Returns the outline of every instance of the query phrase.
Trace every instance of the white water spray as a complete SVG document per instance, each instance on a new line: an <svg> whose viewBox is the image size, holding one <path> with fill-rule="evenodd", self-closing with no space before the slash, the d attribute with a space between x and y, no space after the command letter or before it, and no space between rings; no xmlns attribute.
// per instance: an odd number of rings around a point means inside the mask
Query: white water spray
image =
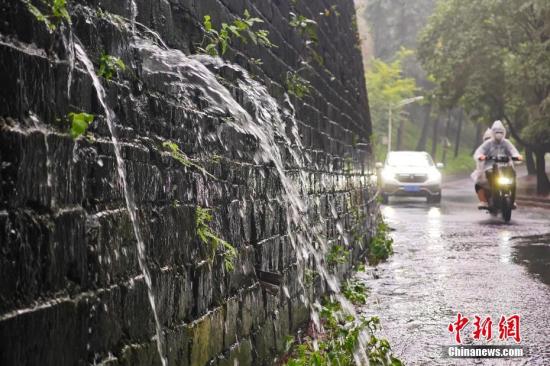
<svg viewBox="0 0 550 366"><path fill-rule="evenodd" d="M132 223L134 234L136 238L139 267L143 275L146 284L149 301L153 313L156 329L156 342L159 355L163 366L167 366L167 361L164 355L164 347L162 339L162 331L156 307L151 277L146 261L145 252L145 246L138 223L137 213L137 209L132 191L127 182L125 164L120 151L120 147L116 136L116 132L114 122L114 114L106 103L106 93L98 77L95 72L93 65L83 48L77 41L74 45L77 59L85 66L87 72L91 78L99 101L105 113L105 118L109 128L110 132L116 159L118 172L122 185L127 209Z"/></svg>

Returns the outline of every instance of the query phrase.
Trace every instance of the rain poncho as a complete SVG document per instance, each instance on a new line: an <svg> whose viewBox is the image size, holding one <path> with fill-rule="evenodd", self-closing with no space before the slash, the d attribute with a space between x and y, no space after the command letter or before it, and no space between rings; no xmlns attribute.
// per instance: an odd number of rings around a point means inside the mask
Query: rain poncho
<svg viewBox="0 0 550 366"><path fill-rule="evenodd" d="M476 168L472 173L470 176L471 177L473 181L477 182L480 176L483 172L483 164L484 162L477 160L476 161ZM483 136L483 140L484 142L492 138L492 129L488 127Z"/></svg>
<svg viewBox="0 0 550 366"><path fill-rule="evenodd" d="M491 129L492 131L492 138L484 142L474 153L474 159L478 162L481 155L490 156L500 156L519 157L520 155L518 151L512 143L505 138L506 134L506 131L501 121L495 121ZM488 160L482 161L482 172L492 168L493 162ZM479 174L479 175L476 181L484 180L486 174Z"/></svg>

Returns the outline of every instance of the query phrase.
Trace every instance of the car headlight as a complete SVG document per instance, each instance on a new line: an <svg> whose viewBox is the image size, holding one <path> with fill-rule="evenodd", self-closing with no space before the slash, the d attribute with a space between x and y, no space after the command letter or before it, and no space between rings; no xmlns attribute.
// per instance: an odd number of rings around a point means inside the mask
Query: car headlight
<svg viewBox="0 0 550 366"><path fill-rule="evenodd" d="M503 176L499 176L497 179L497 183L500 185L509 185L513 184L513 179L508 177Z"/></svg>
<svg viewBox="0 0 550 366"><path fill-rule="evenodd" d="M430 180L434 180L438 181L441 180L441 173L438 171L430 171L428 174L429 181Z"/></svg>
<svg viewBox="0 0 550 366"><path fill-rule="evenodd" d="M395 176L395 173L392 171L387 169L383 169L381 173L383 180L393 180Z"/></svg>

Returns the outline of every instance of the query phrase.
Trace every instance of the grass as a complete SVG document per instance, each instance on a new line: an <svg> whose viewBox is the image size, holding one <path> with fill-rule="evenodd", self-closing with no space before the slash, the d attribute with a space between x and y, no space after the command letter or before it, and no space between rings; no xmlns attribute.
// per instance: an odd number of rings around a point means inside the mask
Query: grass
<svg viewBox="0 0 550 366"><path fill-rule="evenodd" d="M442 172L447 175L458 175L462 173L467 173L472 172L475 168L475 163L472 157L469 153L470 152L462 151L456 158L448 159Z"/></svg>
<svg viewBox="0 0 550 366"><path fill-rule="evenodd" d="M387 225L380 216L378 223L376 231L372 238L369 244L368 251L368 260L371 265L375 265L388 259L391 254L393 254L393 240L389 234L390 229L388 225Z"/></svg>

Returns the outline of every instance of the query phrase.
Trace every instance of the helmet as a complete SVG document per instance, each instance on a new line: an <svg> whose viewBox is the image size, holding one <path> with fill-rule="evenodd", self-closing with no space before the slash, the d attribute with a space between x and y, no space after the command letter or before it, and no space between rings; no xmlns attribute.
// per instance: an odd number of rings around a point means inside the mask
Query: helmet
<svg viewBox="0 0 550 366"><path fill-rule="evenodd" d="M506 134L506 130L504 126L500 120L498 120L493 123L491 130L492 130L492 135L495 140L499 142L503 140L505 138Z"/></svg>

